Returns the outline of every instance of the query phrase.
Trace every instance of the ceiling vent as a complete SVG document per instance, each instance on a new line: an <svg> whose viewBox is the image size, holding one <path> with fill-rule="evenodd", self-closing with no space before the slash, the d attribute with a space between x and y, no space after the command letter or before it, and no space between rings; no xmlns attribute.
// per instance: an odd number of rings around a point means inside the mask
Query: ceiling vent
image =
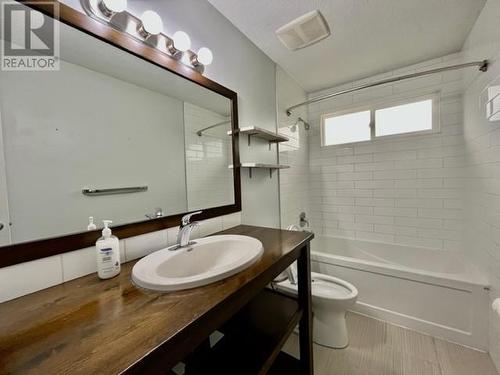
<svg viewBox="0 0 500 375"><path fill-rule="evenodd" d="M330 30L328 24L319 10L315 10L301 16L276 30L276 35L287 48L291 50L297 50L311 45L324 39L330 35Z"/></svg>

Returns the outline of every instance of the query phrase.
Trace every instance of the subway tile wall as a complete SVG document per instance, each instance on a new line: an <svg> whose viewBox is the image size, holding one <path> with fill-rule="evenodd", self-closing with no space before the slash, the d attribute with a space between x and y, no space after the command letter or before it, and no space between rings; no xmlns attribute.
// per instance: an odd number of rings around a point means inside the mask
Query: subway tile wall
<svg viewBox="0 0 500 375"><path fill-rule="evenodd" d="M234 203L233 170L228 168L232 161L232 138L226 134L231 128L230 122L224 123L231 120L230 116L225 116L189 103L185 101L184 106L185 140L186 146L186 179L188 211L192 211L209 207L223 206ZM205 131L200 137L197 132L201 129L220 123L224 124ZM230 114L229 100L227 110Z"/></svg>
<svg viewBox="0 0 500 375"><path fill-rule="evenodd" d="M301 212L309 213L309 154L308 133L303 124L297 121L298 116L307 121L307 107L300 108L290 117L286 115L286 108L298 102L306 101L307 97L305 92L288 74L278 67L276 79L278 132L287 136L290 140L279 145L279 160L280 164L290 165L289 169L280 170L280 202L281 226L284 230L291 225L299 226L299 216Z"/></svg>
<svg viewBox="0 0 500 375"><path fill-rule="evenodd" d="M500 121L487 121L485 107L480 105L480 96L483 90L500 76L500 25L497 18L500 13L500 1L489 0L486 4L467 40L463 50L468 61L486 58L491 62L487 73L481 74L474 71L468 71L466 77L467 88L464 95L464 118L465 162L466 177L465 184L465 249L470 261L479 266L490 282L490 302L500 297ZM500 317L490 308L489 327L489 342L490 354L498 369L500 369Z"/></svg>
<svg viewBox="0 0 500 375"><path fill-rule="evenodd" d="M8 267L0 268L0 303L87 275L97 272L95 247L87 248L29 262L19 264ZM120 241L121 262L125 263L142 257L150 253L175 243L177 235L178 227L163 230L125 239ZM201 221L200 227L193 234L193 238L199 238L241 224L241 212Z"/></svg>
<svg viewBox="0 0 500 375"><path fill-rule="evenodd" d="M431 76L357 92L310 105L308 115L312 126L309 132L309 175L310 199L309 204L313 227L315 233L437 249L462 250L464 153L462 106L463 85L461 72L448 72ZM396 100L422 96L439 92L440 100L440 132L426 135L410 135L346 145L320 147L320 118L322 114L358 108L366 105L390 103ZM462 62L460 54L454 54L312 94L312 97L390 77Z"/></svg>

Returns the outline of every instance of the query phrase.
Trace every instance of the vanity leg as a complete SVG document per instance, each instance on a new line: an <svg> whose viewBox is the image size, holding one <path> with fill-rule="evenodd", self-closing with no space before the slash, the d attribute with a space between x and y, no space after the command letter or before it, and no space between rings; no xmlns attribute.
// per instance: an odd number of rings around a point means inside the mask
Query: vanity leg
<svg viewBox="0 0 500 375"><path fill-rule="evenodd" d="M303 312L302 318L299 323L300 364L300 375L314 375L313 365L312 329L312 312L311 289L310 247L309 243L301 250L301 254L298 260L298 300Z"/></svg>

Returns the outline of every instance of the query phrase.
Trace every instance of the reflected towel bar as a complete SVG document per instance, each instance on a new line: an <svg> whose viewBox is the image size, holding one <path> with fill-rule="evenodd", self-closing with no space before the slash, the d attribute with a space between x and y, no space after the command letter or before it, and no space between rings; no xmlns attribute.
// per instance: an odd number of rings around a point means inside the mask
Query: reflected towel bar
<svg viewBox="0 0 500 375"><path fill-rule="evenodd" d="M148 186L137 186L135 187L112 188L102 189L94 189L86 188L82 189L82 193L87 196L93 196L108 195L121 194L141 192L144 192L148 190Z"/></svg>

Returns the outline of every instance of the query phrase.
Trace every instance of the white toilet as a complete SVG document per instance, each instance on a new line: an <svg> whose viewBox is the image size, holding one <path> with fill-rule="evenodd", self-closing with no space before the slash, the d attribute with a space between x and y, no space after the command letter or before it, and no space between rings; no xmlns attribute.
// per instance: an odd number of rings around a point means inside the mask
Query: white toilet
<svg viewBox="0 0 500 375"><path fill-rule="evenodd" d="M318 273L312 272L311 276L312 282L311 286L312 298L313 320L313 341L320 345L335 348L344 348L348 346L348 335L345 317L347 310L353 306L356 301L358 293L357 289L351 284L343 280L330 276ZM276 289L285 293L297 295L298 285L293 283L288 279L283 281L274 283Z"/></svg>

